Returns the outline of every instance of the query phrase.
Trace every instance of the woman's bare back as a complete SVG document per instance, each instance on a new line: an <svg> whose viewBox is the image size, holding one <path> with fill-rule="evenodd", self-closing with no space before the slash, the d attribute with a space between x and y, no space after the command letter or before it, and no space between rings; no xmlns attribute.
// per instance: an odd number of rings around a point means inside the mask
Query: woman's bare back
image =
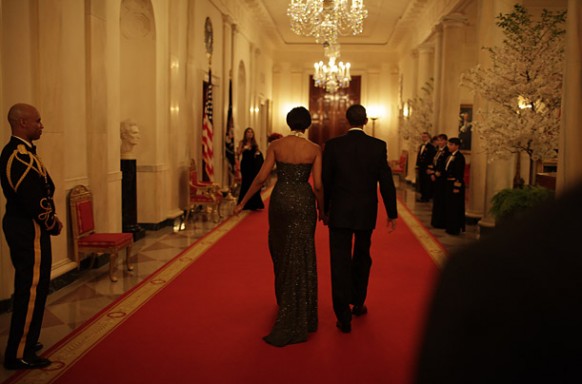
<svg viewBox="0 0 582 384"><path fill-rule="evenodd" d="M277 140L271 144L273 152L275 157L275 161L291 164L312 164L320 152L320 146L312 142L305 138L293 135L290 135Z"/></svg>

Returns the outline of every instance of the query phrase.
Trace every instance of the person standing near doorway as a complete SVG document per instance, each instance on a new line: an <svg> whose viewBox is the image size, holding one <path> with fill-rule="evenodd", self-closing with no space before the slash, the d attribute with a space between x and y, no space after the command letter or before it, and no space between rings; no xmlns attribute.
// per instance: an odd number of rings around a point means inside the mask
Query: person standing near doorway
<svg viewBox="0 0 582 384"><path fill-rule="evenodd" d="M254 131L251 127L247 127L244 132L243 137L238 146L236 153L240 160L241 182L241 186L238 198L238 203L240 203L259 171L264 161L264 157L257 144ZM265 208L259 190L248 200L244 207L245 210L256 210Z"/></svg>

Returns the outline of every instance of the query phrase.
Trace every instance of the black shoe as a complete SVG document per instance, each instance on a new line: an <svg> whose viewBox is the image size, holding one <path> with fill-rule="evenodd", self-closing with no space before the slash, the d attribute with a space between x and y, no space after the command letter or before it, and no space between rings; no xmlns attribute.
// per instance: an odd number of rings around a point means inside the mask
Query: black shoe
<svg viewBox="0 0 582 384"><path fill-rule="evenodd" d="M37 342L34 347L33 350L35 352L37 352L43 349L44 347L43 343Z"/></svg>
<svg viewBox="0 0 582 384"><path fill-rule="evenodd" d="M340 329L341 332L346 333L350 333L351 331L351 324L349 323L345 323L338 321L337 320L336 327Z"/></svg>
<svg viewBox="0 0 582 384"><path fill-rule="evenodd" d="M357 305L353 307L352 312L355 316L358 316L365 315L368 311L367 307L364 305Z"/></svg>
<svg viewBox="0 0 582 384"><path fill-rule="evenodd" d="M52 362L45 358L34 356L33 358L23 359L18 359L10 361L10 360L4 362L4 367L8 370L34 369L43 368L49 366Z"/></svg>

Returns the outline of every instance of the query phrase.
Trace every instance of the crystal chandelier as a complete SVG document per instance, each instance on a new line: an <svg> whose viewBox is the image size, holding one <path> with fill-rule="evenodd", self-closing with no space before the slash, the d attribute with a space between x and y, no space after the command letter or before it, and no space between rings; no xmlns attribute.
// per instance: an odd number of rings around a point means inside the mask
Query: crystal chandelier
<svg viewBox="0 0 582 384"><path fill-rule="evenodd" d="M337 42L337 37L341 35L357 35L362 33L363 27L363 20L367 17L368 13L363 4L363 0L291 0L287 13L291 20L291 27L292 31L299 35L306 36L314 36L317 43L322 43L326 42L333 43Z"/></svg>
<svg viewBox="0 0 582 384"><path fill-rule="evenodd" d="M335 93L340 88L347 88L351 79L350 72L350 63L344 63L340 61L337 65L336 62L336 56L330 56L327 65L320 61L314 64L315 73L313 77L316 87L324 88L329 93Z"/></svg>

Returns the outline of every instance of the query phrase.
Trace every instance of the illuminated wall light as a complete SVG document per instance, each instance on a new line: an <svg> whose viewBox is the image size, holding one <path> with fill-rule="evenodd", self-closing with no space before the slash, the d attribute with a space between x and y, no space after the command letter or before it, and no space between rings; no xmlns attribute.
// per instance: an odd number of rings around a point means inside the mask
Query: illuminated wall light
<svg viewBox="0 0 582 384"><path fill-rule="evenodd" d="M408 103L406 102L403 107L403 116L406 118L408 118L410 114L410 111Z"/></svg>
<svg viewBox="0 0 582 384"><path fill-rule="evenodd" d="M171 106L170 108L170 112L173 113L179 113L180 108L178 107L180 106L175 105L177 106Z"/></svg>

